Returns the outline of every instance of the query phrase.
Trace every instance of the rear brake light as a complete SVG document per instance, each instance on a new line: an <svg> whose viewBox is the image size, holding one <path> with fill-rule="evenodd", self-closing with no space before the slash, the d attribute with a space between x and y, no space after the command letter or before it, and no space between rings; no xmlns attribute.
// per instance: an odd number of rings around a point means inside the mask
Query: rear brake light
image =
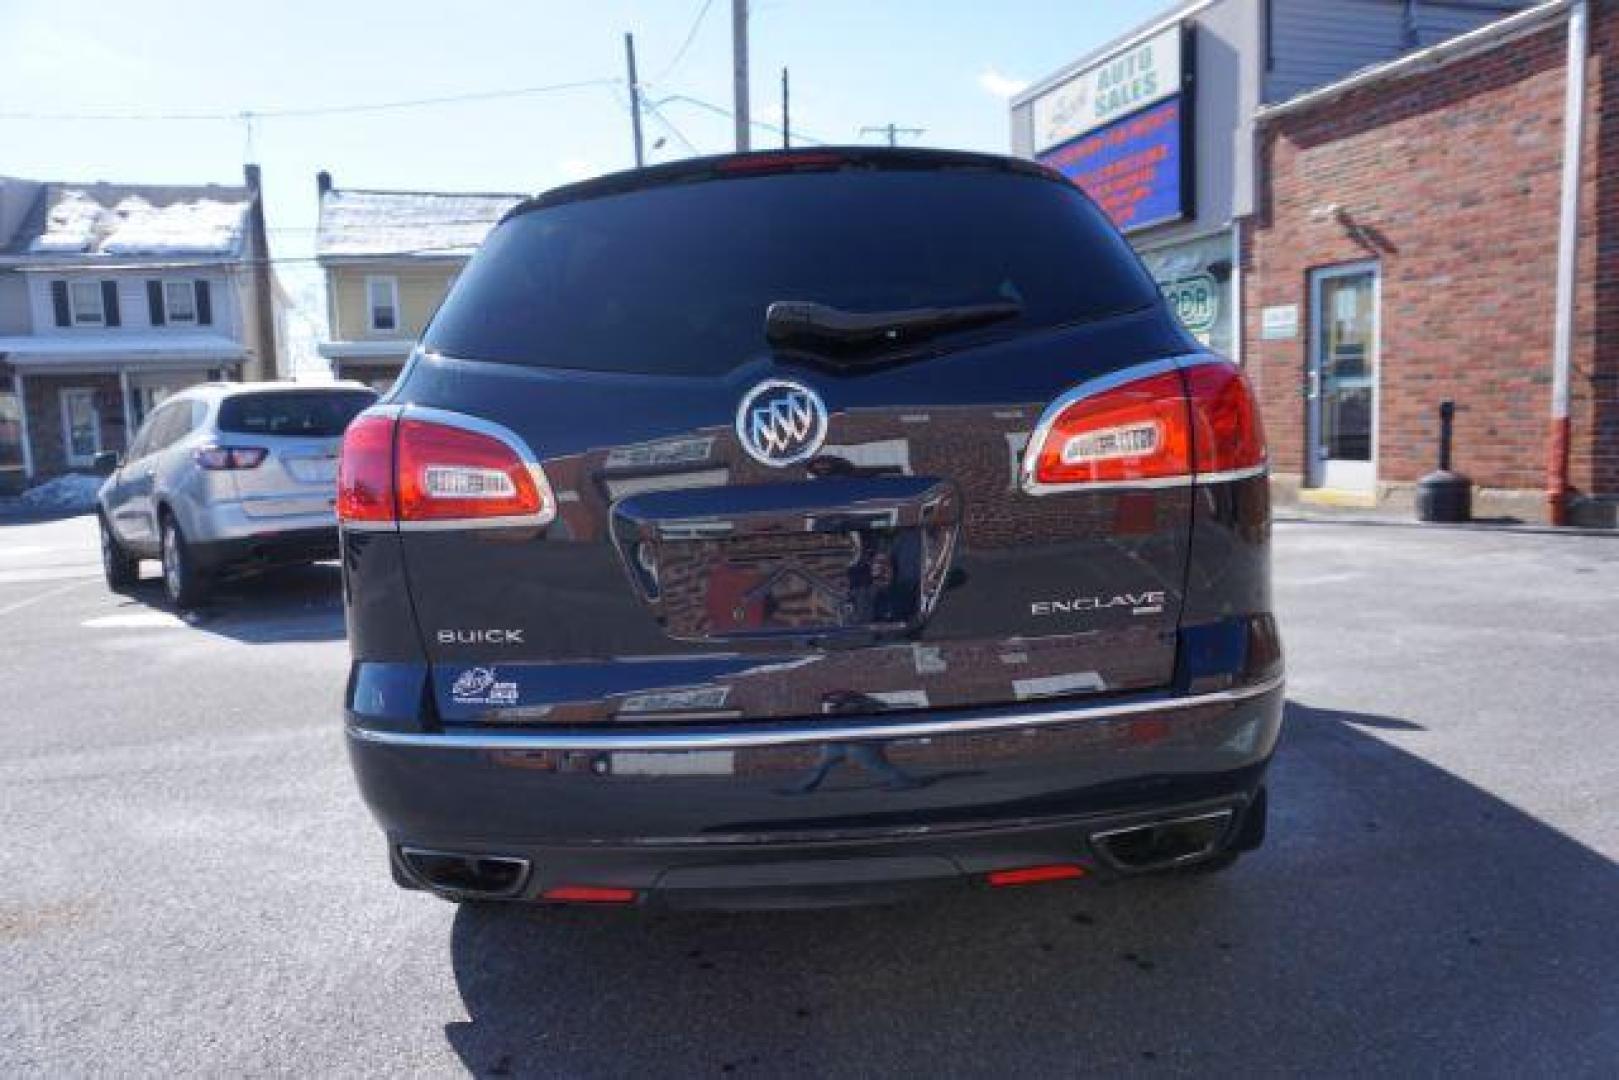
<svg viewBox="0 0 1619 1080"><path fill-rule="evenodd" d="M338 512L341 522L397 521L401 527L464 523L476 525L544 525L554 516L555 503L543 473L512 436L493 426L436 413L433 417L379 413L363 416L347 429L339 472Z"/></svg>
<svg viewBox="0 0 1619 1080"><path fill-rule="evenodd" d="M1192 454L1188 409L1180 372L1171 367L1125 381L1083 385L1050 407L1031 441L1028 460L1031 491L1086 486L1189 482Z"/></svg>
<svg viewBox="0 0 1619 1080"><path fill-rule="evenodd" d="M1226 362L1210 360L1178 367L1171 362L1158 362L1079 386L1049 407L1031 438L1024 462L1024 488L1033 495L1079 488L1179 486L1263 469L1265 461L1264 439L1253 397L1240 371Z"/></svg>
<svg viewBox="0 0 1619 1080"><path fill-rule="evenodd" d="M1243 372L1233 365L1222 363L1200 363L1184 369L1192 415L1196 470L1200 480L1214 479L1211 474L1241 473L1262 467L1267 460L1263 427L1255 398Z"/></svg>
<svg viewBox="0 0 1619 1080"><path fill-rule="evenodd" d="M1066 880L1073 880L1085 876L1085 868L1077 864L1047 864L1013 869L994 871L987 875L988 884L995 887L1006 887Z"/></svg>
<svg viewBox="0 0 1619 1080"><path fill-rule="evenodd" d="M635 902L638 894L635 890L626 888L590 886L560 886L541 893L541 900L560 902L619 904Z"/></svg>
<svg viewBox="0 0 1619 1080"><path fill-rule="evenodd" d="M235 447L210 445L196 449L192 457L201 468L211 471L225 471L246 470L258 467L264 460L268 453L267 449L259 447Z"/></svg>
<svg viewBox="0 0 1619 1080"><path fill-rule="evenodd" d="M755 153L723 160L715 166L716 171L723 173L757 173L834 168L847 163L851 159L837 152L811 150Z"/></svg>
<svg viewBox="0 0 1619 1080"><path fill-rule="evenodd" d="M393 473L393 450L395 418L392 414L367 414L359 417L348 426L343 437L338 473L337 517L343 523L375 523L396 521Z"/></svg>
<svg viewBox="0 0 1619 1080"><path fill-rule="evenodd" d="M509 518L538 518L549 509L539 481L516 449L500 437L448 424L406 417L400 420L396 445L396 471L399 514L401 522Z"/></svg>

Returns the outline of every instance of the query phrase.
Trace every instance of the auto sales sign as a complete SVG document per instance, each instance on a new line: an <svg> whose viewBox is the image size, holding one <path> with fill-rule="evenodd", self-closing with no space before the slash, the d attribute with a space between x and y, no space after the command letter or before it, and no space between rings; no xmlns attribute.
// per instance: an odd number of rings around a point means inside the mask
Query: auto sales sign
<svg viewBox="0 0 1619 1080"><path fill-rule="evenodd" d="M1125 232L1184 218L1191 213L1191 105L1182 92L1187 80L1189 33L1178 23L1088 67L1031 103L1037 159L1059 171L1087 192Z"/></svg>

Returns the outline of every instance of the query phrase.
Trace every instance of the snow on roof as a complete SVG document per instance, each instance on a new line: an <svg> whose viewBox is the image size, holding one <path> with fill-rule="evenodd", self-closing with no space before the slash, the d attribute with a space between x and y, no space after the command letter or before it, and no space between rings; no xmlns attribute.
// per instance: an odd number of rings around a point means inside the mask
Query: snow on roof
<svg viewBox="0 0 1619 1080"><path fill-rule="evenodd" d="M412 256L423 257L469 256L502 215L526 196L518 194L402 192L333 189L322 195L316 253L321 257Z"/></svg>
<svg viewBox="0 0 1619 1080"><path fill-rule="evenodd" d="M129 255L229 255L240 249L250 198L243 189L212 187L135 188L124 185L52 185L48 188L43 217L26 248L33 253Z"/></svg>

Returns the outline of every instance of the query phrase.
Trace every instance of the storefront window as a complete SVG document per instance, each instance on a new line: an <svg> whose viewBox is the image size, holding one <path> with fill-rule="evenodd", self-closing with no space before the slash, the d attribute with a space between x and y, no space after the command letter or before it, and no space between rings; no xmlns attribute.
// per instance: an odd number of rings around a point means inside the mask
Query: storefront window
<svg viewBox="0 0 1619 1080"><path fill-rule="evenodd" d="M1223 355L1232 356L1235 329L1232 290L1232 239L1230 233L1221 233L1181 244L1142 251L1141 257L1185 327L1202 344Z"/></svg>

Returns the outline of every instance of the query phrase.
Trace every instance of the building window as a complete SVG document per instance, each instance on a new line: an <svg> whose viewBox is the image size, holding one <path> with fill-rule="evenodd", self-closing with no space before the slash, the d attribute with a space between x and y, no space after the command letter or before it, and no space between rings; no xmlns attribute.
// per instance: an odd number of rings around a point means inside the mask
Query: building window
<svg viewBox="0 0 1619 1080"><path fill-rule="evenodd" d="M168 385L137 385L132 388L132 402L135 412L134 422L138 424L153 413L158 406L175 392L175 388Z"/></svg>
<svg viewBox="0 0 1619 1080"><path fill-rule="evenodd" d="M146 282L149 317L153 327L170 324L184 326L206 326L212 324L212 308L209 282L205 280L163 280L153 279Z"/></svg>
<svg viewBox="0 0 1619 1080"><path fill-rule="evenodd" d="M85 387L67 387L60 390L62 425L65 454L71 466L89 466L101 449L100 415L94 389Z"/></svg>
<svg viewBox="0 0 1619 1080"><path fill-rule="evenodd" d="M90 281L72 281L68 287L72 324L76 326L87 325L100 326L106 324L106 314L103 302L103 290L100 282Z"/></svg>
<svg viewBox="0 0 1619 1080"><path fill-rule="evenodd" d="M0 374L0 489L7 487L11 475L23 473L25 466L22 406L21 396L14 377Z"/></svg>
<svg viewBox="0 0 1619 1080"><path fill-rule="evenodd" d="M398 287L397 279L392 277L369 277L367 281L367 299L369 314L369 326L372 331L392 332L397 330L399 325Z"/></svg>
<svg viewBox="0 0 1619 1080"><path fill-rule="evenodd" d="M164 307L167 321L172 324L195 324L197 320L196 288L192 281L170 281L164 283Z"/></svg>

